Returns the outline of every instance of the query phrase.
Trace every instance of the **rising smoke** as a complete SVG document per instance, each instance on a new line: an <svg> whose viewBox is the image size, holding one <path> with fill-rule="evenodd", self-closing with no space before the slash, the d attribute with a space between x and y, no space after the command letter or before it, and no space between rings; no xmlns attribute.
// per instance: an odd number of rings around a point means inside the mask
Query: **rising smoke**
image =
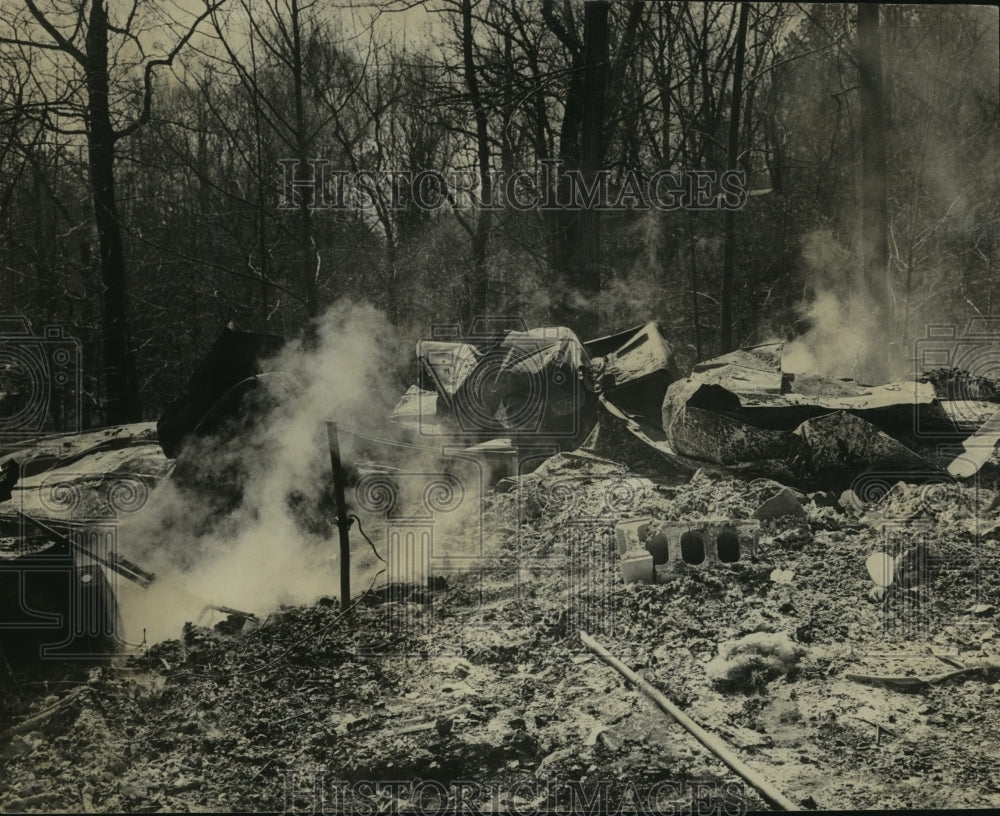
<svg viewBox="0 0 1000 816"><path fill-rule="evenodd" d="M887 361L899 342L892 323L880 316L883 312L876 308L862 275L855 254L846 249L828 230L819 230L804 235L802 243L802 254L813 293L812 297L800 306L801 321L807 328L804 334L784 346L783 370L789 373L807 373L850 378L872 385L906 374L898 363L887 369Z"/></svg>
<svg viewBox="0 0 1000 816"><path fill-rule="evenodd" d="M335 515L330 496L331 470L325 420L335 420L341 425L345 460L352 460L357 448L350 431L370 435L390 412L400 391L394 375L405 355L411 354L378 311L367 305L349 304L332 307L318 322L318 339L312 348L301 341L291 343L263 369L284 372L251 400L250 416L217 437L193 441L179 459L170 477L158 487L146 509L120 529L124 549L157 574L157 580L145 591L122 588L120 598L129 641L141 640L144 627L148 643L178 635L184 622L196 619L205 606L214 603L264 615L280 604L306 603L324 595L336 595L340 583ZM361 549L352 561L353 585L359 590L369 585L377 569L374 555Z"/></svg>

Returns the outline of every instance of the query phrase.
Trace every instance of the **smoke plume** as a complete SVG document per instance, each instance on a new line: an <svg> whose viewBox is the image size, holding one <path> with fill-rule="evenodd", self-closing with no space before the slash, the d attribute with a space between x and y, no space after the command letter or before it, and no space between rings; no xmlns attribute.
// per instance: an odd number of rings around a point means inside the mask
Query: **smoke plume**
<svg viewBox="0 0 1000 816"><path fill-rule="evenodd" d="M813 299L801 306L802 323L806 328L805 333L785 346L782 369L790 373L808 373L851 378L873 385L902 374L898 365L892 371L888 366L890 355L898 343L891 321L884 319L885 310L878 308L869 294L855 256L838 242L827 229L808 233L803 239L802 252L814 293Z"/></svg>
<svg viewBox="0 0 1000 816"><path fill-rule="evenodd" d="M141 640L143 628L148 642L178 635L183 622L195 620L207 604L216 604L265 615L280 604L306 603L324 595L336 595L339 587L338 545L331 492L331 467L325 420L336 420L344 430L341 437L345 461L351 461L359 448L352 433L371 434L390 412L400 391L393 374L413 348L404 348L381 314L369 305L336 305L319 320L316 343L291 342L263 370L284 372L281 377L269 380L264 394L255 394L250 411L235 435L193 440L178 461L171 476L160 485L146 508L119 531L123 549L157 574L157 579L145 592L123 587L119 593L128 640ZM361 591L376 572L376 558L366 546L352 561L352 586Z"/></svg>

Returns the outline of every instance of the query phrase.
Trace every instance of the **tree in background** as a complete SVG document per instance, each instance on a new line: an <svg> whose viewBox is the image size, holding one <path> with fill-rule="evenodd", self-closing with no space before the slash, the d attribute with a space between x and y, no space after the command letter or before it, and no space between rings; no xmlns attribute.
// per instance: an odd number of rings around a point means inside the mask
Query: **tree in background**
<svg viewBox="0 0 1000 816"><path fill-rule="evenodd" d="M876 321L889 319L887 176L886 155L887 119L885 108L881 40L879 28L879 5L861 3L857 8L858 50L858 81L860 105L861 191L861 258L865 281ZM878 379L888 379L889 363L887 359L881 369L871 372Z"/></svg>
<svg viewBox="0 0 1000 816"><path fill-rule="evenodd" d="M733 346L780 337L798 325L820 291L860 292L863 152L859 23L854 5L747 4L743 60L739 60L741 3L613 3L608 7L606 60L585 57L586 5L582 0L427 0L429 33L392 40L392 8L415 10L409 1L335 15L311 0L230 1L213 15L217 26L190 40L171 66L154 67L155 99L146 124L116 142L113 167L122 256L127 258L138 389L151 406L170 398L223 324L293 334L338 297L371 300L406 337L423 335L430 324L463 322L479 310L523 315L532 324L569 323L588 335L590 323L576 322L589 308L603 334L655 317L690 361L719 353L728 326ZM884 121L887 249L882 347L909 343L924 324L996 312L1000 212L996 16L976 7L883 6L879 9ZM103 321L101 257L89 228L94 206L85 143L86 77L25 7L19 12L3 9L7 37L0 69L9 80L0 90L0 197L0 255L4 309L66 326L83 338L87 370L100 371L99 344L89 338ZM459 207L395 207L391 186L374 184L362 209L283 208L281 159L326 158L328 174L404 171L397 190L407 202L420 170L462 171L480 196L514 191L551 202L565 197L565 175L548 169L582 170L586 151L588 172L604 170L613 194L628 173L745 170L752 194L742 211L633 209L600 214L599 230L580 229L578 213L533 207L479 212ZM128 8L109 7L109 88L113 126L122 131L143 112L146 26L160 6L138 3L132 39L123 36ZM48 0L59 33L84 47L91 3ZM586 68L604 64L604 108L584 139ZM426 175L429 197L462 195ZM579 277L584 260L594 264L589 289ZM179 17L170 48L187 33ZM77 81L52 82L58 67Z"/></svg>
<svg viewBox="0 0 1000 816"><path fill-rule="evenodd" d="M729 120L727 159L727 171L737 171L740 156L741 106L746 49L749 6L745 1L739 4L739 20L737 30ZM721 326L720 349L723 353L733 350L733 310L734 271L736 248L736 211L729 208L725 214L725 242L721 288L720 321Z"/></svg>
<svg viewBox="0 0 1000 816"><path fill-rule="evenodd" d="M49 55L52 59L30 61L33 84L44 99L53 85L60 97L56 104L39 108L48 128L64 134L86 136L87 162L97 235L103 291L103 370L106 400L106 421L113 424L140 420L142 412L130 326L128 278L115 184L116 145L149 122L156 69L169 67L214 6L210 5L177 35L173 46L163 57L145 58L140 3L134 0L123 20L112 21L105 0L63 4L53 1L51 9L43 10L32 0L24 0L24 9L4 12L0 44ZM139 113L127 124L114 104L131 91L113 83L129 84L127 69L122 71L118 60L122 51L130 49L140 54L129 67L142 69ZM83 130L65 128L67 117L82 121Z"/></svg>

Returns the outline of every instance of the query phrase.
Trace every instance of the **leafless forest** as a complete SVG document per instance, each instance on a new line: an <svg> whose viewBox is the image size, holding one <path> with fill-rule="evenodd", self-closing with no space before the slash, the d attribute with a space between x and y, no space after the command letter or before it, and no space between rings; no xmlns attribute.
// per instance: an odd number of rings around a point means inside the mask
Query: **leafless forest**
<svg viewBox="0 0 1000 816"><path fill-rule="evenodd" d="M522 314L530 324L567 324L583 338L655 317L691 363L736 345L771 339L837 310L844 343L863 337L904 361L926 326L995 313L998 231L997 18L989 7L887 5L873 18L848 5L615 2L595 25L588 62L583 2L434 1L422 2L95 2L26 0L4 4L0 26L0 197L0 301L6 314L28 316L33 326L59 325L83 342L85 426L155 417L223 324L292 336L341 297L370 302L406 337L478 314ZM445 188L433 208L414 206L403 175L402 205L394 207L390 185L376 184L362 205L311 209L308 194L287 208L282 161L328 160L328 172L463 174L474 197L494 201L499 185L537 185L542 162L560 160L562 170L607 171L613 200L626 174L742 170L748 195L741 209L626 206L600 214L540 208L450 206ZM838 302L809 317L826 292Z"/></svg>

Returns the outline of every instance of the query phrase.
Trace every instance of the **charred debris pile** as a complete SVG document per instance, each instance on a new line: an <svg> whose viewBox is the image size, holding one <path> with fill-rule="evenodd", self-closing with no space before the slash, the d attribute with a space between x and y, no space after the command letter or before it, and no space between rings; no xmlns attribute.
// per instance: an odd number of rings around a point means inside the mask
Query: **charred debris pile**
<svg viewBox="0 0 1000 816"><path fill-rule="evenodd" d="M952 370L880 386L782 371L780 345L757 346L702 363L685 377L655 323L583 343L568 330L517 328L419 343L417 379L394 410L395 428L348 460L356 490L369 475L403 480L408 461L391 450L436 449L439 462L472 458L493 485L483 492L479 559L462 571L446 559L426 565L427 584L357 593L349 616L332 596L258 617L223 607L217 625L188 624L181 635L95 668L81 661L51 662L40 684L7 685L0 717L4 810L285 809L285 769L321 765L341 779L493 779L506 790L553 780L677 780L678 807L690 807L691 780L733 779L718 756L739 754L796 806L890 807L997 804L983 785L998 774L993 754L970 755L967 730L998 731L991 681L998 671L992 622L998 605L996 543L1000 530L991 429L998 396L990 379ZM147 497L184 473L185 457L207 455L221 436L238 441L299 386L257 362L281 341L226 331L160 422L20 445L5 456L19 465L2 505L4 613L34 614L25 627L3 629L4 649L50 647L46 657L80 656L116 634L112 575L133 585L157 579L124 553L102 551L92 533L115 513L142 512ZM641 696L658 694L714 735L706 752ZM229 461L214 470L219 513L238 499L241 465ZM579 632L585 629L622 665L617 672L597 660ZM511 794L498 809L529 809L538 802ZM765 806L751 778L745 788L751 810ZM307 524L331 523L330 508L319 507ZM901 776L920 780L919 791L898 783ZM36 626L62 614L61 629ZM623 679L625 667L651 689Z"/></svg>
<svg viewBox="0 0 1000 816"><path fill-rule="evenodd" d="M521 474L543 460L544 450L581 450L612 459L631 469L666 478L684 479L700 468L751 478L768 477L800 489L841 491L876 473L884 480L922 481L972 477L997 478L989 420L1000 406L1000 381L953 369L936 369L908 379L872 386L851 379L784 371L782 342L742 349L695 365L685 378L655 322L616 334L582 343L566 328L515 329L496 336L485 332L459 340L429 340L418 343L419 381L404 394L392 418L423 435L490 442L495 451L503 439L519 452Z"/></svg>
<svg viewBox="0 0 1000 816"><path fill-rule="evenodd" d="M899 483L929 486L945 505L964 490L996 487L1000 470L996 452L1000 382L975 373L942 367L907 380L871 386L847 379L783 371L780 342L743 349L697 364L686 377L655 322L582 343L570 329L481 321L467 335L443 334L417 343L416 381L401 397L381 438L358 435L344 461L353 486L372 473L390 481L413 469L413 450L445 471L457 460L476 462L485 487L515 494L520 513L555 511L561 504L537 499L539 484L564 482L567 469L584 463L646 478L662 485L687 485L696 473L773 485L753 514L732 518L700 512L654 524L646 513L622 505L611 512L624 579L647 581L679 560L734 562L756 542L762 518L803 515L804 501L864 515ZM49 629L46 642L60 644L53 654L87 652L114 636L118 611L107 574L145 587L156 577L118 549L102 549L100 531L108 519L139 510L163 478L212 498L211 512L222 515L239 503L248 450L242 442L303 387L293 376L266 364L283 347L283 338L225 329L156 426L131 426L16 443L4 449L0 477L0 601L13 617L3 636L7 654L37 647L38 631ZM335 534L336 519L330 491L323 489L296 504L303 530L326 537ZM583 514L602 515L601 499Z"/></svg>

